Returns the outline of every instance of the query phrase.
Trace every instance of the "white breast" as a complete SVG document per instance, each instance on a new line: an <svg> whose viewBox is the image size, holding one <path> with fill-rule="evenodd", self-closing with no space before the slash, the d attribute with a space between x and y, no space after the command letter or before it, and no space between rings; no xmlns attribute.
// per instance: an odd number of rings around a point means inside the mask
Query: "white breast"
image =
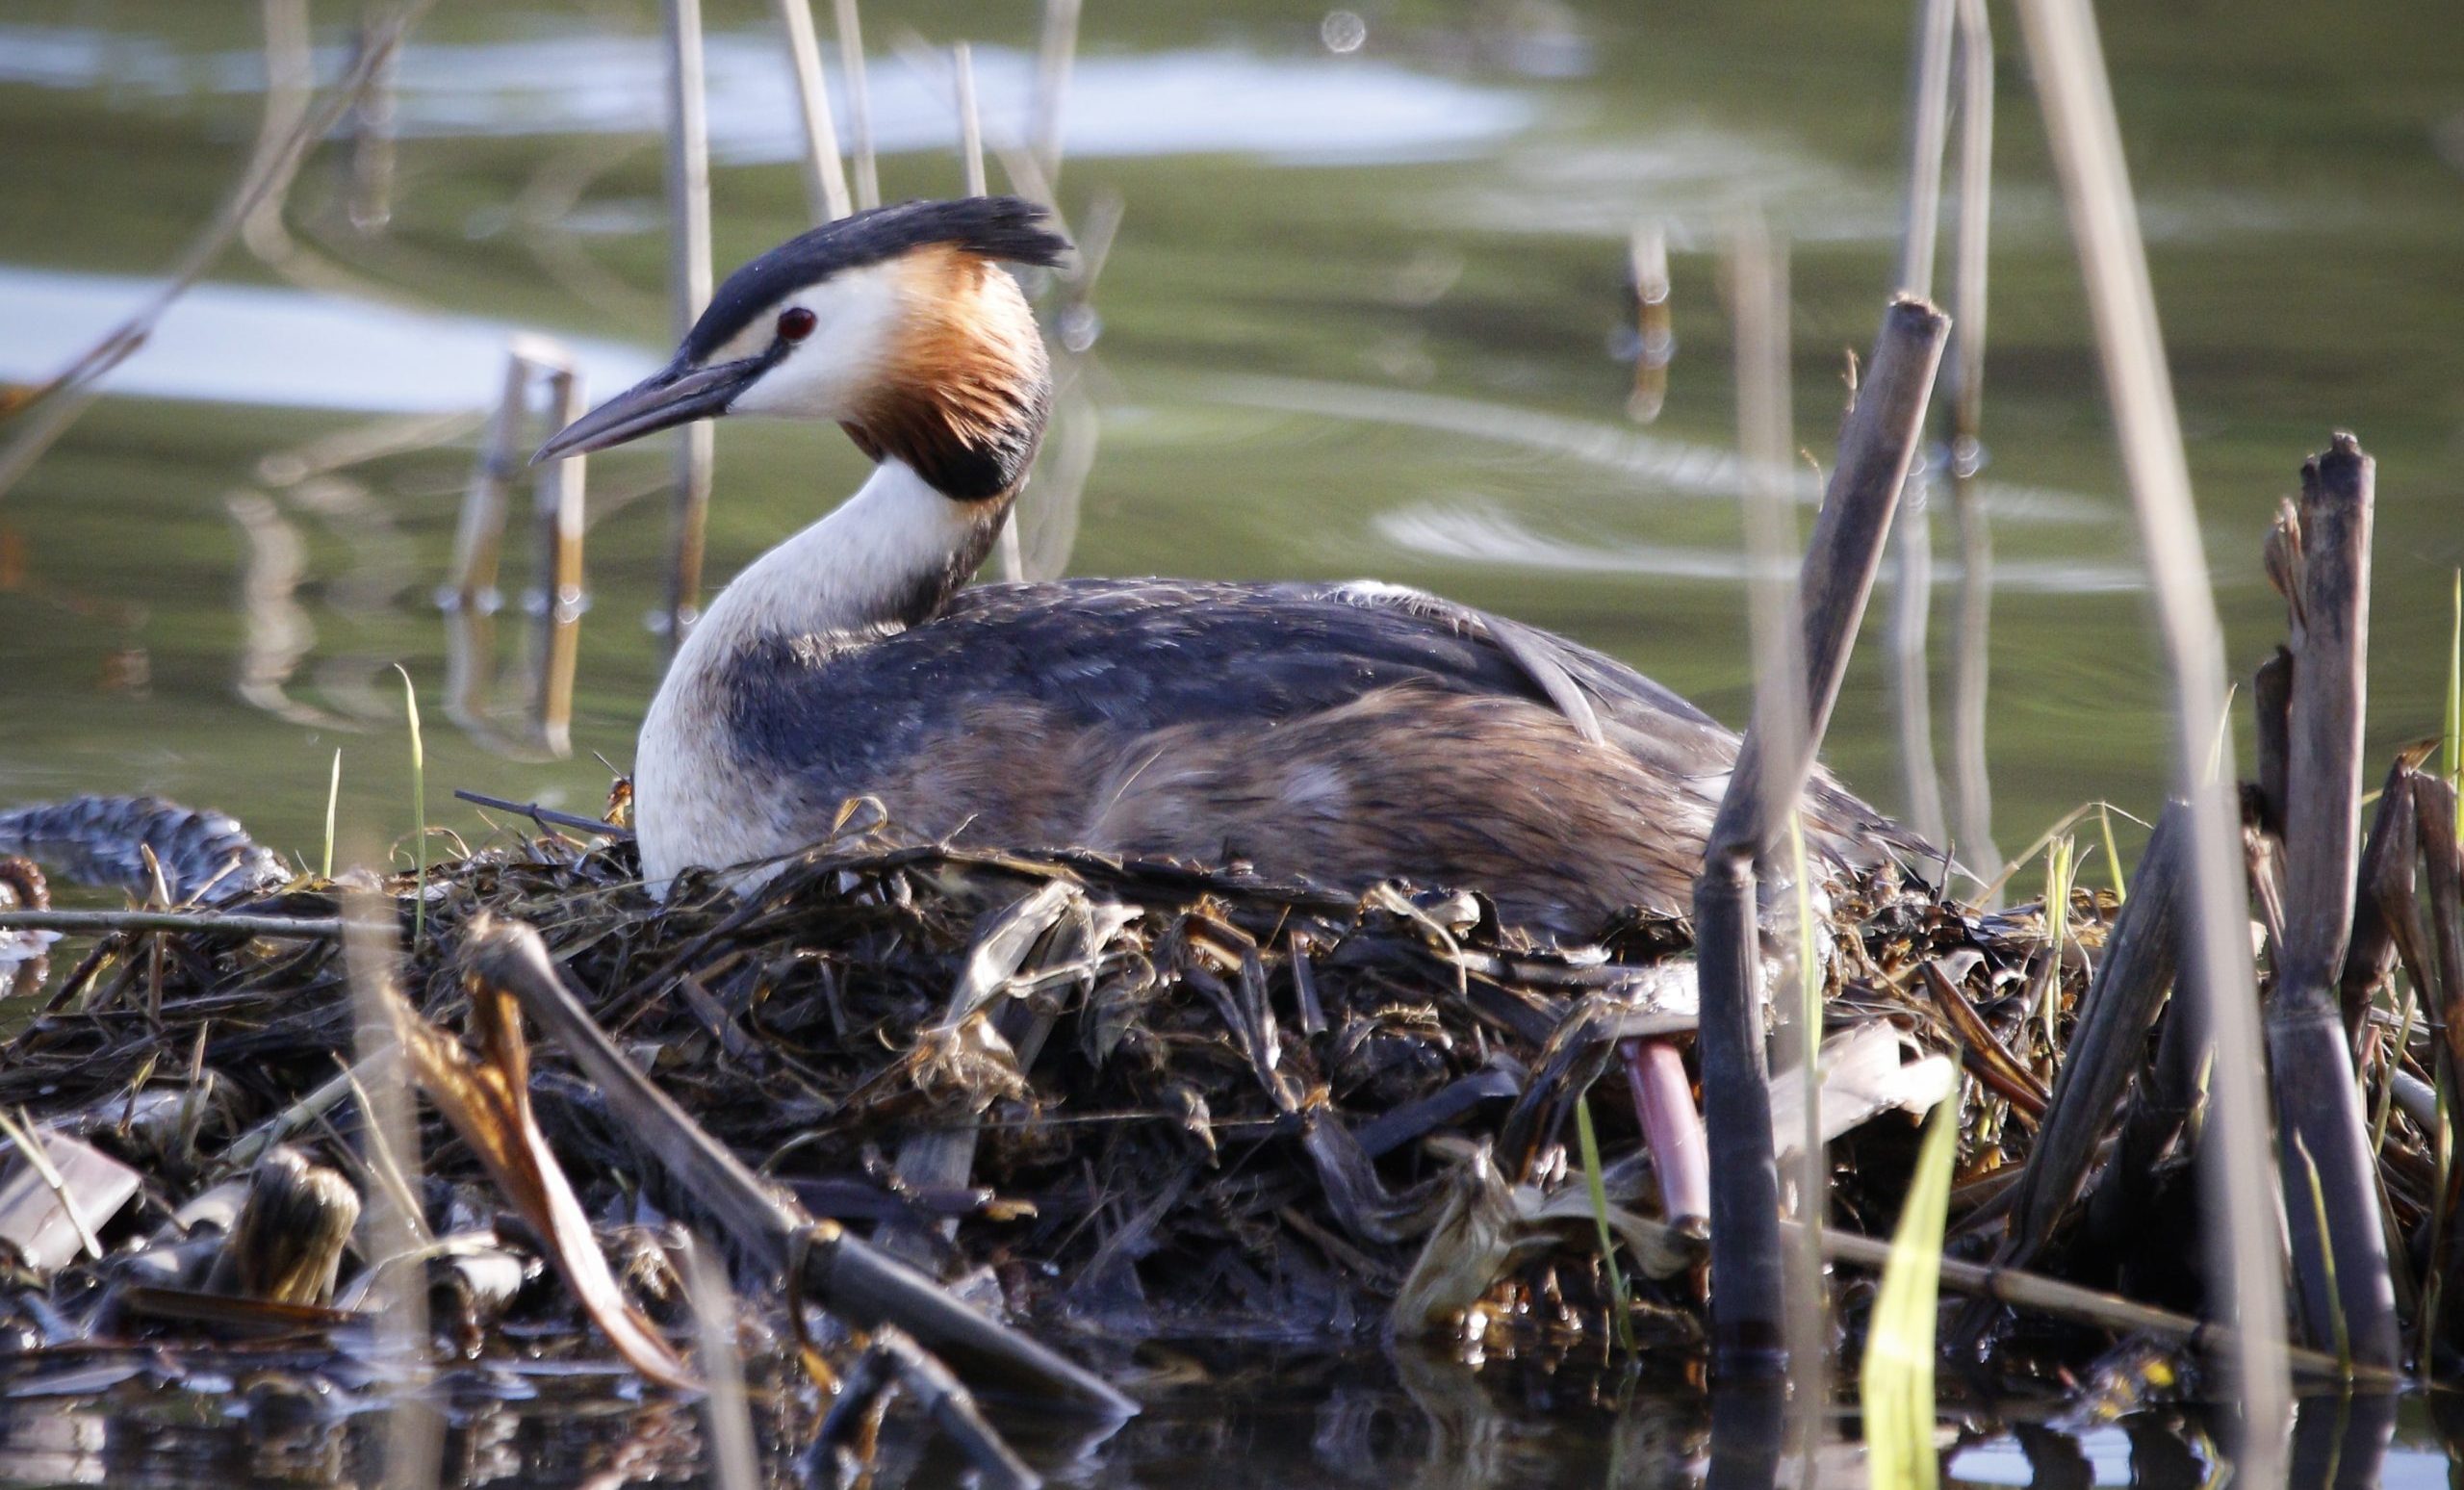
<svg viewBox="0 0 2464 1490"><path fill-rule="evenodd" d="M858 493L825 518L765 553L718 595L681 646L644 720L634 764L635 823L645 875L654 893L664 895L673 877L691 865L727 868L801 850L819 838L830 824L806 821L779 782L758 779L732 736L725 679L728 661L762 637L877 635L895 624L886 618L920 576L947 570L952 555L981 533L981 516L942 495L899 461L885 461ZM767 877L768 870L744 877L746 884Z"/></svg>

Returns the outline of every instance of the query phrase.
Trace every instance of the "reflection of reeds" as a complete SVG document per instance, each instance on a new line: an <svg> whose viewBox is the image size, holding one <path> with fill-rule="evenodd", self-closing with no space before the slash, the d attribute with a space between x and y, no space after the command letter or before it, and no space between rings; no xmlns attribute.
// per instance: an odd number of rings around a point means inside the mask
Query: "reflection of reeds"
<svg viewBox="0 0 2464 1490"><path fill-rule="evenodd" d="M386 47L368 75L355 99L351 113L351 154L347 214L352 227L363 235L380 232L390 223L396 162L396 48ZM378 7L372 3L365 10L353 42L360 51L368 50L378 33Z"/></svg>
<svg viewBox="0 0 2464 1490"><path fill-rule="evenodd" d="M4 495L74 422L94 398L98 381L144 344L162 316L209 270L262 204L286 192L308 149L334 127L367 80L392 54L431 0L405 0L375 29L351 68L317 107L305 111L294 126L279 136L263 138L230 197L175 262L156 295L45 383L0 405L0 414L21 414L32 408L14 440L0 451L0 495Z"/></svg>
<svg viewBox="0 0 2464 1490"><path fill-rule="evenodd" d="M255 490L243 490L224 497L225 509L244 533L247 547L242 567L240 601L244 629L236 689L243 702L277 717L307 728L329 728L346 722L289 696L289 681L315 644L316 629L295 596L305 572L305 550L296 528L282 517L272 498Z"/></svg>
<svg viewBox="0 0 2464 1490"><path fill-rule="evenodd" d="M447 595L452 607L463 612L492 612L500 604L498 583L502 534L506 524L510 486L522 469L517 448L523 427L528 388L537 362L518 344L507 359L503 379L479 449L460 512Z"/></svg>
<svg viewBox="0 0 2464 1490"><path fill-rule="evenodd" d="M584 607L583 564L585 457L570 456L540 469L535 485L535 584L537 678L533 694L534 719L540 743L554 757L571 755L570 730L581 614ZM548 428L560 429L578 418L585 407L581 376L569 365L548 373Z"/></svg>
<svg viewBox="0 0 2464 1490"><path fill-rule="evenodd" d="M1983 462L1982 419L1992 169L1994 84L1992 40L1985 0L1958 0L1960 109L1958 217L1952 284L1953 337L1942 371L1950 426L1949 470L1961 555L1957 638L1951 691L1956 845L1974 874L1991 880L2001 867L1991 834L1991 797L1987 744L1992 563L1989 523L1976 480Z"/></svg>
<svg viewBox="0 0 2464 1490"><path fill-rule="evenodd" d="M1637 307L1635 374L1628 402L1628 415L1636 422L1647 424L1656 421L1665 401L1675 344L1671 309L1671 292L1665 225L1656 221L1636 226L1630 240L1630 270Z"/></svg>
<svg viewBox="0 0 2464 1490"><path fill-rule="evenodd" d="M1905 810L1908 824L1930 842L1945 842L1946 824L1932 737L1928 644L1933 585L1929 462L1921 459L1912 473L1897 519L1895 586L1886 656L1902 770ZM1946 141L1955 15L1953 0L1921 0L1912 45L1902 236L1894 279L1900 293L1932 296L1940 210L1940 179Z"/></svg>
<svg viewBox="0 0 2464 1490"><path fill-rule="evenodd" d="M533 675L520 741L503 734L495 722L492 698L497 668L494 616L501 606L498 581L512 482L520 475L534 386L544 388L548 429L560 428L581 413L582 383L567 350L539 337L519 337L508 353L505 375L476 456L457 529L453 572L441 595L448 621L447 711L459 728L500 753L524 754L540 749L558 758L570 753L570 720L584 593L585 458L568 457L533 471L533 577L526 606L535 619L530 655Z"/></svg>
<svg viewBox="0 0 2464 1490"><path fill-rule="evenodd" d="M263 0L266 76L265 106L256 148L260 159L270 157L303 126L314 91L314 63L307 0ZM294 284L314 291L383 299L381 289L298 243L285 222L291 182L286 180L281 189L263 195L242 220L240 239L252 255ZM359 86L342 100L355 116L367 92L389 68L397 48L386 44L372 55ZM362 48L380 46L373 30L362 32Z"/></svg>
<svg viewBox="0 0 2464 1490"><path fill-rule="evenodd" d="M2266 1156L2269 1126L2239 837L2225 780L2207 771L2206 743L2225 710L2221 631L2211 591L2148 272L2092 12L2084 0L2023 0L2019 13L2073 233L2173 688L2176 782L2192 806L2186 979L2213 1054L2210 1115L2201 1132L2216 1313L2240 1324L2228 1356L2243 1410L2236 1476L2257 1485L2280 1482L2283 1473L2280 1428L2290 1413L2282 1274Z"/></svg>

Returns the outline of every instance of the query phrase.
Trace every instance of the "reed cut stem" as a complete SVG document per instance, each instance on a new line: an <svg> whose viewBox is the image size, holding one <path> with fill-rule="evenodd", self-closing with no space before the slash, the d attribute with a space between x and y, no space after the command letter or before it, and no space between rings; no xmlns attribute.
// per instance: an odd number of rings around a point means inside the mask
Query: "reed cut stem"
<svg viewBox="0 0 2464 1490"><path fill-rule="evenodd" d="M2295 617L2285 792L2280 806L2285 848L2284 927L2266 1020L2279 1129L2279 1165L2305 1334L2314 1347L2333 1340L2359 1364L2390 1368L2398 1363L2399 1332L2365 1116L2338 998L2338 983L2351 937L2359 843L2374 468L2351 435L2339 433L2329 450L2306 464L2298 510L2298 586L2286 596Z"/></svg>
<svg viewBox="0 0 2464 1490"><path fill-rule="evenodd" d="M1723 1371L1749 1374L1778 1370L1784 1361L1785 1303L1777 1178L1761 1032L1756 861L1776 851L1819 749L1917 442L1947 331L1947 319L1920 298L1899 297L1888 308L1868 372L1841 437L1838 460L1800 573L1798 611L1804 638L1806 716L1790 749L1776 753L1759 723L1748 730L1710 834L1694 898L1702 1012L1700 1040L1712 1172L1714 1356Z"/></svg>

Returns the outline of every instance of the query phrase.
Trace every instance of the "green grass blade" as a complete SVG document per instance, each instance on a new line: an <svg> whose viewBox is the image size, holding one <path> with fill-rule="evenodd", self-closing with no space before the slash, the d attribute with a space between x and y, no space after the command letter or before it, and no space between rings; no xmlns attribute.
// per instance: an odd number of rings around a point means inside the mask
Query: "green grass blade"
<svg viewBox="0 0 2464 1490"><path fill-rule="evenodd" d="M414 819L413 840L416 894L413 948L423 940L424 928L425 847L427 829L424 819L424 765L422 725L411 677L402 665L395 664L404 685L407 722L409 731Z"/></svg>
<svg viewBox="0 0 2464 1490"><path fill-rule="evenodd" d="M2064 835L2047 847L2043 911L2051 966L2041 1016L2043 1040L2047 1051L2059 1051L2058 1025L2062 988L2062 966L2074 877L2075 839Z"/></svg>
<svg viewBox="0 0 2464 1490"><path fill-rule="evenodd" d="M2099 802L2098 807L2103 845L2110 880L2118 904L2127 903L2127 876L2118 852L2109 804Z"/></svg>
<svg viewBox="0 0 2464 1490"><path fill-rule="evenodd" d="M1615 1258L1615 1241L1610 1222L1600 1154L1586 1094L1577 1102L1576 1115L1578 1147L1599 1240L1603 1264L1612 1294L1614 1334L1619 1348L1630 1354L1635 1350L1629 1288Z"/></svg>
<svg viewBox="0 0 2464 1490"><path fill-rule="evenodd" d="M1939 1270L1958 1131L1955 1096L1939 1103L1931 1118L1913 1178L1897 1225L1873 1311L1861 1374L1868 1480L1874 1490L1938 1490L1940 1466L1935 1445L1935 1381Z"/></svg>
<svg viewBox="0 0 2464 1490"><path fill-rule="evenodd" d="M334 850L337 829L338 802L342 764L342 751L338 747L333 758L324 821L323 847L321 867L321 877L329 882L332 878Z"/></svg>

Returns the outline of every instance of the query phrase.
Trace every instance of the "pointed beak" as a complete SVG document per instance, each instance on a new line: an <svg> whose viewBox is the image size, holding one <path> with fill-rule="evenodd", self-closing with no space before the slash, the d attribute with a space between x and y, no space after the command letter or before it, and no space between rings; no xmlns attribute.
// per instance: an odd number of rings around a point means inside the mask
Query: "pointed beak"
<svg viewBox="0 0 2464 1490"><path fill-rule="evenodd" d="M546 442L531 459L533 465L569 455L599 450L692 421L725 414L732 400L769 367L771 359L756 357L700 368L673 364L585 414Z"/></svg>

